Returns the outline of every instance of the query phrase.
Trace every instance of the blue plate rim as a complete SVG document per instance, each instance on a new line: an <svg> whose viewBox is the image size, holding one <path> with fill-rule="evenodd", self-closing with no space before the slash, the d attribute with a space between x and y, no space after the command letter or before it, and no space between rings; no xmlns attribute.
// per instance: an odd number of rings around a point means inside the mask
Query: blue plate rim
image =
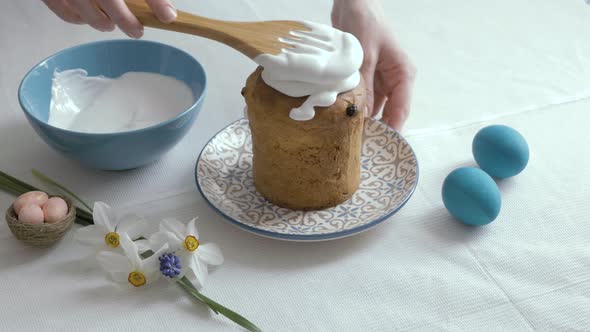
<svg viewBox="0 0 590 332"><path fill-rule="evenodd" d="M207 92L208 84L207 72L201 62L194 56L183 50L171 45L155 41L149 40L121 39L106 39L77 45L69 47L54 53L46 57L30 68L23 77L20 82L17 91L17 95L20 107L25 115L37 122L42 126L56 130L59 132L72 133L82 136L102 137L109 137L116 136L120 134L136 134L151 130L171 124L192 112L199 104L203 103L205 96ZM24 106L23 101L22 88L25 81L31 77L31 73L46 62L53 58L62 54L79 48L86 47L98 44L106 44L109 43L135 43L150 44L164 47L172 49L184 54L193 59L203 74L203 88L201 94L195 100L193 104L184 111L169 119L159 123L143 128L138 129L112 133L93 133L73 131L53 126L35 116Z"/></svg>
<svg viewBox="0 0 590 332"><path fill-rule="evenodd" d="M413 195L418 185L419 179L419 167L417 155L407 140L396 130L387 124L381 123L391 130L395 131L408 146L415 157L416 161L416 180L415 184L399 206L382 216L369 223L347 230L324 234L301 235L293 234L286 234L267 231L252 227L238 221L215 206L204 193L199 183L198 176L198 166L205 149L219 134L231 126L243 120L248 121L244 117L232 122L224 127L211 137L203 147L199 154L195 165L194 174L195 182L198 190L209 206L219 213L231 224L254 234L274 239L283 240L305 242L332 240L346 237L360 233L378 225L399 211L409 200Z"/></svg>

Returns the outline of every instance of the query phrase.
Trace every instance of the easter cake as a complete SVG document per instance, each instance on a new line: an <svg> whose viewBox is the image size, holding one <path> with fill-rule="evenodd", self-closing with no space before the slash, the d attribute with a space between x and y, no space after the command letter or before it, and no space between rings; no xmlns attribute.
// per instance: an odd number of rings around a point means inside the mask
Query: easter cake
<svg viewBox="0 0 590 332"><path fill-rule="evenodd" d="M359 186L360 178L360 159L366 94L362 80L354 89L339 94L335 102L329 107L316 107L314 117L306 121L295 121L290 116L290 112L305 102L306 97L291 97L280 92L267 85L261 74L263 69L260 67L250 75L242 92L247 105L247 115L252 135L253 153L253 170L254 184L258 192L272 203L282 207L301 210L315 210L334 206L350 198Z"/></svg>
<svg viewBox="0 0 590 332"><path fill-rule="evenodd" d="M352 35L329 26L310 22L302 22L307 30L290 31L290 38L280 39L284 46L278 54L260 54L253 59L259 66L248 78L242 93L245 99L252 137L254 185L259 193L271 202L279 206L299 210L315 210L331 207L343 202L353 195L360 183L360 159L366 94L359 70L363 60L363 50L358 40Z"/></svg>

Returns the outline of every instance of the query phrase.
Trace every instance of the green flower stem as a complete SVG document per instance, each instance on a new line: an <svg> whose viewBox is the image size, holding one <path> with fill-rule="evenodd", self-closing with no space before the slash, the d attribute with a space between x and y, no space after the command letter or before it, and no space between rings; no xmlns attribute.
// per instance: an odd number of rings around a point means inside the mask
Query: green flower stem
<svg viewBox="0 0 590 332"><path fill-rule="evenodd" d="M90 220L80 217L77 209L76 218L76 223L77 223L83 226L86 226L94 224L94 223L92 219Z"/></svg>
<svg viewBox="0 0 590 332"><path fill-rule="evenodd" d="M180 287L199 301L200 301L209 307L215 314L219 314L219 312L215 307L210 305L209 301L213 301L211 300L200 293L189 280L187 280L185 276L183 278L175 282L180 286Z"/></svg>
<svg viewBox="0 0 590 332"><path fill-rule="evenodd" d="M0 171L0 189L5 191L16 196L19 196L27 192L32 191L39 191L41 190L31 185L9 175L4 172ZM76 218L75 222L84 226L88 225L93 224L93 218L91 213L83 209L77 208L76 211ZM66 189L68 193L73 194L72 192Z"/></svg>
<svg viewBox="0 0 590 332"><path fill-rule="evenodd" d="M260 332L262 330L242 316L218 303L207 297L199 292L197 288L185 277L175 282L190 295L194 297L197 300L208 306L209 308L217 314L221 314L233 321L237 324L252 332ZM148 250L139 255L144 259L149 257L154 254L152 250Z"/></svg>
<svg viewBox="0 0 590 332"><path fill-rule="evenodd" d="M78 208L78 211L80 211L82 215L90 219L92 219L92 212L88 212L87 210L80 208Z"/></svg>
<svg viewBox="0 0 590 332"><path fill-rule="evenodd" d="M184 277L176 282L181 286L184 290L195 298L208 306L212 310L216 313L223 315L237 324L252 332L259 332L262 330L242 316L207 297L199 292L189 280L185 277Z"/></svg>
<svg viewBox="0 0 590 332"><path fill-rule="evenodd" d="M85 210L77 209L76 212L78 218L82 219L91 223L93 223L93 219L92 215L91 215L86 211Z"/></svg>
<svg viewBox="0 0 590 332"><path fill-rule="evenodd" d="M92 211L92 208L75 194L60 184L54 181L39 171L35 169L32 169L32 174L42 181L58 188L62 190L66 193L68 194L79 202L90 211Z"/></svg>
<svg viewBox="0 0 590 332"><path fill-rule="evenodd" d="M93 221L93 219L92 214L91 214L87 211L78 207L77 208L77 216L88 221Z"/></svg>

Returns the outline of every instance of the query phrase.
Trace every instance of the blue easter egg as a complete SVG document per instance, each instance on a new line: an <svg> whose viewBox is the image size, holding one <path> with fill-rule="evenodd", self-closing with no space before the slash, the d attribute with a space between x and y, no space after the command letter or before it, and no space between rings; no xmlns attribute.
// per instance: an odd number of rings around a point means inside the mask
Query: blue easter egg
<svg viewBox="0 0 590 332"><path fill-rule="evenodd" d="M501 198L499 189L493 179L486 173L480 169L471 167L463 167L455 170L448 175L443 184L442 191L442 197L445 206L450 213L452 215L465 224L476 226L485 225L495 220L500 211L501 205Z"/></svg>
<svg viewBox="0 0 590 332"><path fill-rule="evenodd" d="M512 128L504 125L493 125L481 129L476 135L473 141L472 150L475 160L482 169L490 175L497 178L507 178L519 174L527 165L529 158L529 148L527 142L521 134Z"/></svg>

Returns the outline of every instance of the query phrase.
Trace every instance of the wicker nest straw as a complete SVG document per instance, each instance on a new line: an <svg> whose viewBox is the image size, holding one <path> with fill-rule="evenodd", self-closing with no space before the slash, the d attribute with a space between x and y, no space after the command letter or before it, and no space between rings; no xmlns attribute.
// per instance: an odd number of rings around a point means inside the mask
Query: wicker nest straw
<svg viewBox="0 0 590 332"><path fill-rule="evenodd" d="M45 248L52 245L62 238L62 237L69 229L73 223L76 217L76 208L68 198L59 196L65 200L68 206L68 212L64 219L55 223L31 224L26 224L18 221L18 217L11 204L5 215L7 223L11 231L17 239L29 245L40 248Z"/></svg>

